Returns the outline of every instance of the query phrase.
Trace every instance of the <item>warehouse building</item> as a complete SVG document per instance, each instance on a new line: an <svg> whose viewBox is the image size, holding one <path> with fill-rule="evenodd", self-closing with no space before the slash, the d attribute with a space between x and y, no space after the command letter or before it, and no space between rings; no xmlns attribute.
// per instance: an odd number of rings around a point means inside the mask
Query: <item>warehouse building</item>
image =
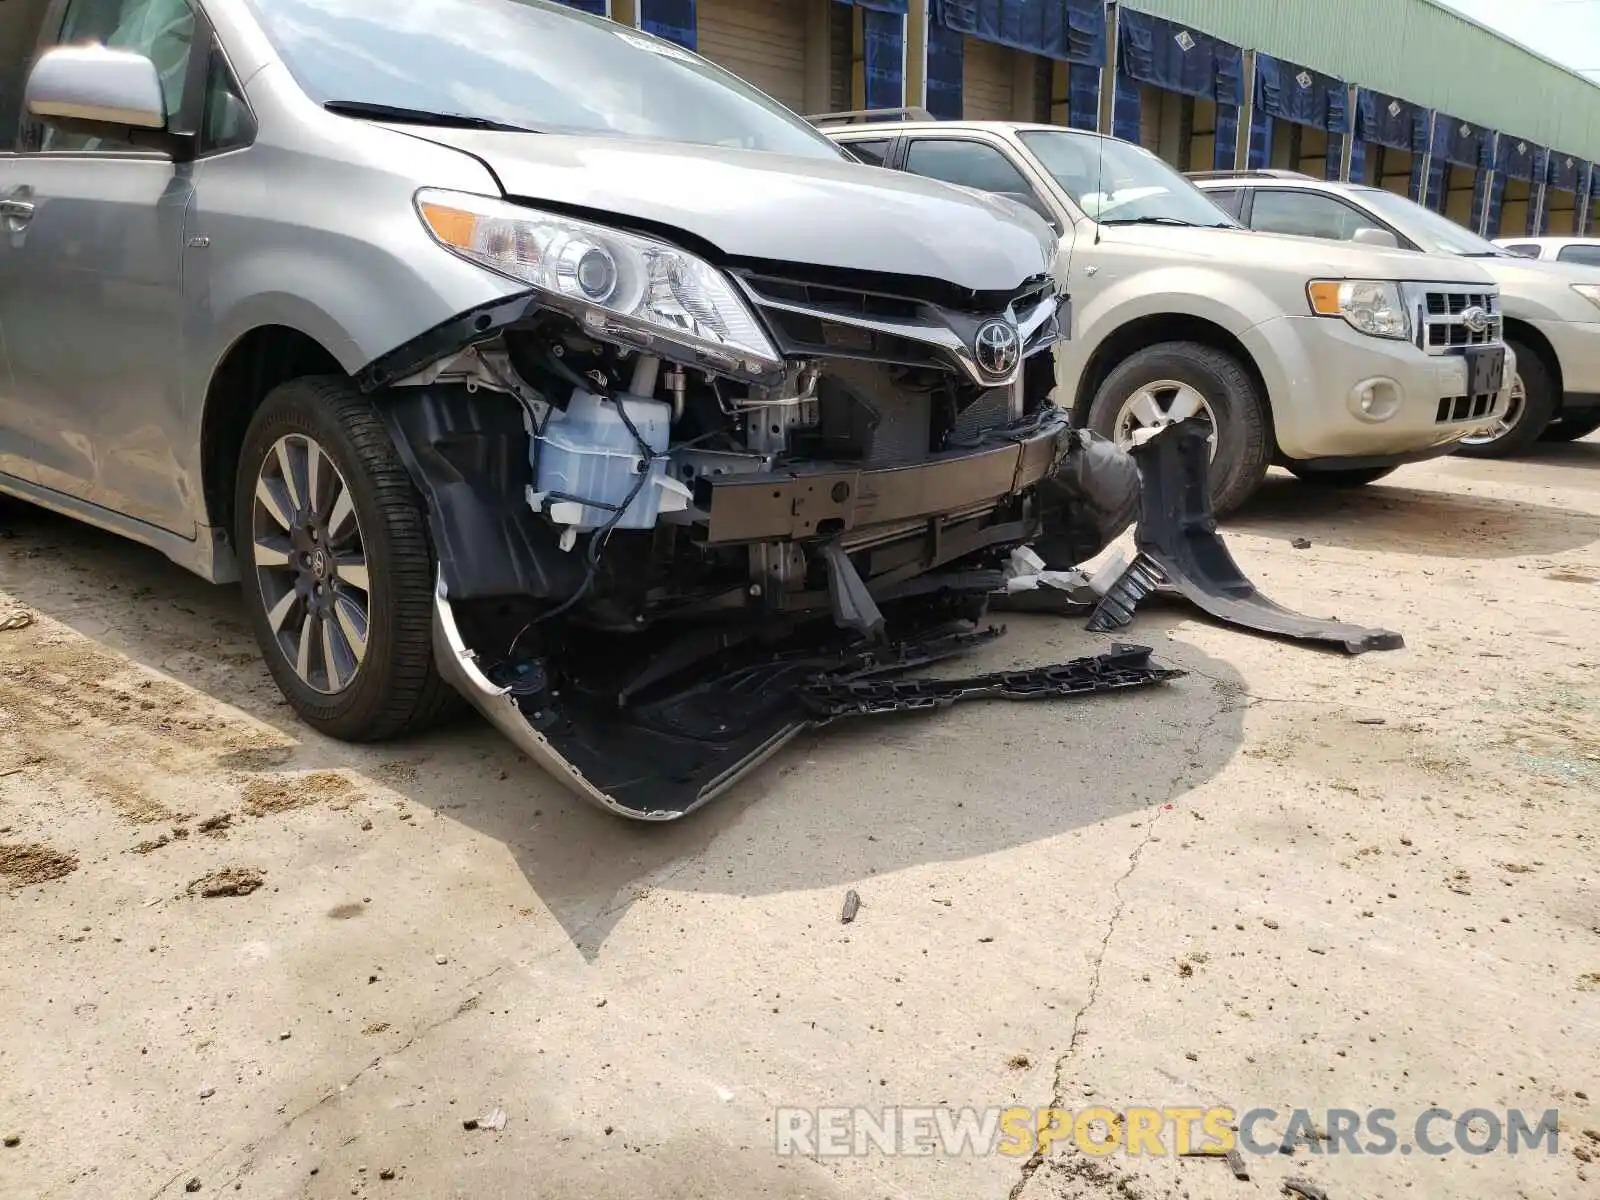
<svg viewBox="0 0 1600 1200"><path fill-rule="evenodd" d="M1600 86L1459 15L1435 0L1347 0L1318 4L1275 0L656 0L570 0L574 5L662 35L717 61L799 112L918 106L941 118L1037 120L1101 130L1141 143L1183 170L1274 167L1369 183L1407 195L1489 236L1600 231Z"/></svg>

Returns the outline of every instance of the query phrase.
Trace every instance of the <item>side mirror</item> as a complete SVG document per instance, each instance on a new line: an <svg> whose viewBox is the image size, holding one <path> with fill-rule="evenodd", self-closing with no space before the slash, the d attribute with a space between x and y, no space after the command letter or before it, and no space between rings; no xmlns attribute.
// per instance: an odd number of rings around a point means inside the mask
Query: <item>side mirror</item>
<svg viewBox="0 0 1600 1200"><path fill-rule="evenodd" d="M164 131L166 127L165 105L157 69L150 59L138 53L99 46L69 46L50 49L37 61L26 82L25 103L28 113L66 132L98 136L124 136L132 130Z"/></svg>
<svg viewBox="0 0 1600 1200"><path fill-rule="evenodd" d="M1399 242L1396 236L1388 230L1374 227L1363 227L1357 229L1351 237L1354 242L1372 246L1393 249L1400 248Z"/></svg>

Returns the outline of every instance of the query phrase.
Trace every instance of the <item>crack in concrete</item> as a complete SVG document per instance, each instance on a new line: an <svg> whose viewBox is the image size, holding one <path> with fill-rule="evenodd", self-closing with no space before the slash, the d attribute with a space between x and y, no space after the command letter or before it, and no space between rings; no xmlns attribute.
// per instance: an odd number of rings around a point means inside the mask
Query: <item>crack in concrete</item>
<svg viewBox="0 0 1600 1200"><path fill-rule="evenodd" d="M245 1145L243 1160L232 1174L222 1179L217 1190L225 1190L235 1182L241 1182L254 1166L257 1152L267 1143L280 1137L305 1117L342 1096L364 1076L389 1058L402 1054L418 1042L444 1026L475 1010L476 1005L469 1003L482 986L515 964L503 963L468 982L465 989L467 995L447 1014L419 1028L399 1046L380 1054L362 1066L346 1079L313 1101L282 1120L266 1135ZM198 1176L203 1167L182 1169L152 1194L150 1200L158 1200L182 1177Z"/></svg>
<svg viewBox="0 0 1600 1200"><path fill-rule="evenodd" d="M1115 901L1095 956L1086 999L1074 1014L1068 1045L1056 1060L1049 1108L1064 1109L1066 1094L1066 1069L1087 1030L1084 1024L1086 1016L1099 999L1104 961L1111 941L1125 909L1126 902L1122 894L1122 887L1136 871L1163 815L1186 775L1186 765L1175 774L1145 827L1141 838L1129 854L1126 868L1113 884L1111 890ZM1022 1193L1044 1162L1045 1153L1036 1148L1020 1169L1020 1176L1008 1194L1008 1200L1020 1200ZM1191 743L1187 759L1192 760L1215 728L1216 723L1233 707L1224 701L1201 726Z"/></svg>

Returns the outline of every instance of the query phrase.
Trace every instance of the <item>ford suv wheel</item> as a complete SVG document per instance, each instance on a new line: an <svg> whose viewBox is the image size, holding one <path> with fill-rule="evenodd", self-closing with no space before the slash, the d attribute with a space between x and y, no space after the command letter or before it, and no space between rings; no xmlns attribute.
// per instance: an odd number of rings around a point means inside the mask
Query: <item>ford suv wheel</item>
<svg viewBox="0 0 1600 1200"><path fill-rule="evenodd" d="M1201 343L1173 342L1147 347L1124 360L1104 379L1089 408L1087 426L1125 448L1132 445L1138 430L1160 428L1193 417L1209 425L1211 449L1210 474L1212 505L1219 516L1238 508L1258 488L1271 461L1272 443L1262 399L1252 377L1234 357Z"/></svg>
<svg viewBox="0 0 1600 1200"><path fill-rule="evenodd" d="M1525 454L1532 448L1550 423L1555 411L1557 400L1554 381L1543 360L1527 345L1508 339L1508 345L1515 355L1517 366L1506 411L1493 425L1462 440L1455 453L1470 457L1498 458Z"/></svg>
<svg viewBox="0 0 1600 1200"><path fill-rule="evenodd" d="M422 505L382 423L368 400L344 378L298 379L273 390L255 414L244 440L236 489L235 529L245 605L271 674L295 711L318 731L346 740L377 740L417 730L435 720L455 695L435 671L431 646L433 565Z"/></svg>

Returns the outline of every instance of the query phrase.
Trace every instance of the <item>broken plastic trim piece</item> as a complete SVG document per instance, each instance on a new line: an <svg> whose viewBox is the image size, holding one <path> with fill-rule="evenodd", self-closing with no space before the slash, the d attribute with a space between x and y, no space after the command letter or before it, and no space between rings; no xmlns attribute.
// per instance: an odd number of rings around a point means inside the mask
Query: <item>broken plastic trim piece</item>
<svg viewBox="0 0 1600 1200"><path fill-rule="evenodd" d="M1169 584L1204 612L1222 622L1284 638L1337 645L1350 654L1403 648L1400 633L1305 616L1288 610L1262 595L1240 570L1219 535L1210 502L1208 434L1203 424L1192 418L1164 430L1132 449L1141 477L1140 517L1134 536L1139 555L1104 596L1087 624L1091 632L1112 632L1128 625L1138 602L1162 584Z"/></svg>
<svg viewBox="0 0 1600 1200"><path fill-rule="evenodd" d="M828 573L828 586L831 612L836 625L873 637L880 636L884 627L884 618L867 585L862 579L839 542L835 540L825 544L822 554Z"/></svg>
<svg viewBox="0 0 1600 1200"><path fill-rule="evenodd" d="M414 374L431 363L454 354L475 343L486 340L545 307L541 292L531 289L504 297L465 311L401 344L355 372L355 381L363 392L371 393Z"/></svg>
<svg viewBox="0 0 1600 1200"><path fill-rule="evenodd" d="M825 721L844 717L932 711L963 701L990 698L1017 701L1065 698L1151 685L1185 676L1183 670L1154 667L1150 662L1151 648L1118 643L1107 653L1050 666L993 673L960 679L844 680L822 678L801 686L799 696L808 709Z"/></svg>

